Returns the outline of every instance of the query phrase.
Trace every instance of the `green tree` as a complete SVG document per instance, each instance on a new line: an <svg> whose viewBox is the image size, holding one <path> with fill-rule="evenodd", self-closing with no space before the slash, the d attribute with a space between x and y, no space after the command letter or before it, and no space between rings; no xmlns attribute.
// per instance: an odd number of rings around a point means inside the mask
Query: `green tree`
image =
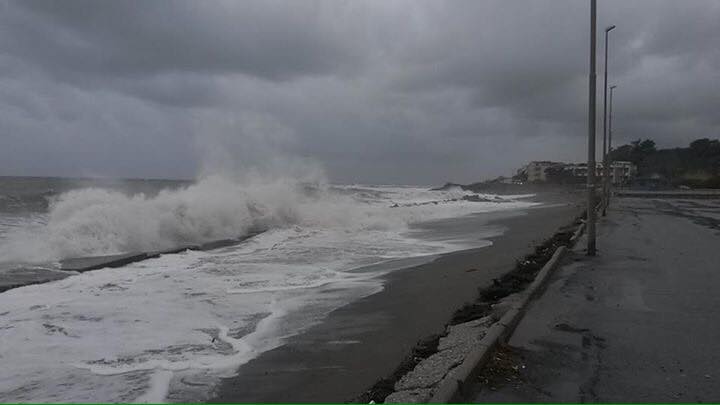
<svg viewBox="0 0 720 405"><path fill-rule="evenodd" d="M676 184L682 184L697 187L718 187L720 183L720 140L714 139L703 138L693 141L687 148L679 148L657 149L655 142L650 139L637 139L629 144L620 146L611 152L611 159L629 161L637 165L639 176L649 176L655 174L659 174Z"/></svg>
<svg viewBox="0 0 720 405"><path fill-rule="evenodd" d="M707 138L703 138L694 141L690 143L690 152L695 156L705 158L720 156L720 140L711 140Z"/></svg>
<svg viewBox="0 0 720 405"><path fill-rule="evenodd" d="M629 161L640 167L647 158L657 152L656 145L654 141L650 139L638 139L633 141L628 145L623 145L613 150L610 155L611 159L617 161Z"/></svg>

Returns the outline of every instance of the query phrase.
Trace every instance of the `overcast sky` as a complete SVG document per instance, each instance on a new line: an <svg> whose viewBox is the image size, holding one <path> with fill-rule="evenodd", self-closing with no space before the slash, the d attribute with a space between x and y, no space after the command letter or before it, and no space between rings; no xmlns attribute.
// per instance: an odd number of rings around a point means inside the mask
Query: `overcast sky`
<svg viewBox="0 0 720 405"><path fill-rule="evenodd" d="M312 1L308 0L263 1L22 1L0 1L0 175L120 176L188 178L219 167L260 168L284 162L314 162L323 167L332 181L429 184L447 181L468 182L512 172L527 160L581 160L586 158L589 21L589 0ZM611 23L610 75L617 88L615 100L615 137L620 143L647 136L662 146L681 146L698 137L720 137L720 1L600 0L598 6L598 107L602 107L602 29Z"/></svg>

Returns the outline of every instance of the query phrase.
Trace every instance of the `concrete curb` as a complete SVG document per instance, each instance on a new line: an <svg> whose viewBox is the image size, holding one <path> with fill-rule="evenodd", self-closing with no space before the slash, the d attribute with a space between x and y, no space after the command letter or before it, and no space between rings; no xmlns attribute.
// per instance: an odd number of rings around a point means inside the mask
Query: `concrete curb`
<svg viewBox="0 0 720 405"><path fill-rule="evenodd" d="M642 191L620 190L614 191L614 195L618 197L639 198L650 198L673 199L720 199L720 192L712 190L700 191L674 191L670 190L666 191Z"/></svg>
<svg viewBox="0 0 720 405"><path fill-rule="evenodd" d="M462 399L464 388L472 380L491 357L492 353L498 343L507 341L522 318L531 300L539 294L567 250L566 246L560 246L536 276L534 280L525 291L521 300L513 305L503 316L500 320L491 326L476 348L467 355L461 364L453 369L441 380L428 403L445 403L456 402ZM586 228L583 222L578 228L570 241L574 244Z"/></svg>
<svg viewBox="0 0 720 405"><path fill-rule="evenodd" d="M585 224L583 221L578 227L574 234L570 239L570 243L574 245L583 233L585 229Z"/></svg>

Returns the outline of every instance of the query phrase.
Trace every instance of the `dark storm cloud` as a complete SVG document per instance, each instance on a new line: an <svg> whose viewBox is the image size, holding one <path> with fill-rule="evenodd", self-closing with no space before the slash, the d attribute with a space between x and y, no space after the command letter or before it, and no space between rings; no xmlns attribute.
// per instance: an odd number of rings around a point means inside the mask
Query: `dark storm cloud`
<svg viewBox="0 0 720 405"><path fill-rule="evenodd" d="M131 1L109 2L67 0L0 2L0 125L2 173L31 174L150 176L192 176L209 166L251 166L284 159L316 160L326 167L332 179L344 181L405 182L467 181L508 172L529 159L581 160L584 156L586 136L589 2L577 0L517 1L227 1ZM599 30L613 23L619 27L611 33L611 81L617 85L615 139L655 138L661 146L680 146L697 137L720 136L720 46L720 4L715 1L599 1ZM598 37L599 86L602 82L602 35Z"/></svg>
<svg viewBox="0 0 720 405"><path fill-rule="evenodd" d="M336 39L332 28L322 23L322 4L288 10L284 2L271 1L234 3L185 1L142 1L98 2L91 0L73 0L68 2L32 1L12 3L5 23L15 35L6 35L5 46L12 54L35 61L53 73L71 76L79 80L78 75L133 76L160 74L168 72L204 72L209 73L240 72L275 80L287 79L304 74L333 74L345 68L351 68L355 59L354 50Z"/></svg>

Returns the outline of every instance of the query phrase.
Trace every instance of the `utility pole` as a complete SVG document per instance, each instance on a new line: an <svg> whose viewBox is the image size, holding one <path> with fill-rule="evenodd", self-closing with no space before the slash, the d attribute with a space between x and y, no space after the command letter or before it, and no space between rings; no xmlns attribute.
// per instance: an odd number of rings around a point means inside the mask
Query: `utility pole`
<svg viewBox="0 0 720 405"><path fill-rule="evenodd" d="M612 165L612 160L610 154L612 151L612 120L613 98L613 90L618 86L614 85L609 87L610 93L609 99L608 134L608 163ZM607 205L609 206L610 199L611 193L612 183L610 183L607 194Z"/></svg>
<svg viewBox="0 0 720 405"><path fill-rule="evenodd" d="M607 207L609 196L610 181L609 177L610 169L608 159L609 148L608 145L607 114L608 81L608 33L617 26L613 25L605 28L605 44L604 67L604 96L603 103L604 101L603 114L603 171L604 175L603 190L603 199L604 199L602 215L606 217Z"/></svg>
<svg viewBox="0 0 720 405"><path fill-rule="evenodd" d="M596 110L596 0L591 0L590 55L589 89L588 124L588 137L587 192L587 256L596 256L596 224L595 201L595 154Z"/></svg>

